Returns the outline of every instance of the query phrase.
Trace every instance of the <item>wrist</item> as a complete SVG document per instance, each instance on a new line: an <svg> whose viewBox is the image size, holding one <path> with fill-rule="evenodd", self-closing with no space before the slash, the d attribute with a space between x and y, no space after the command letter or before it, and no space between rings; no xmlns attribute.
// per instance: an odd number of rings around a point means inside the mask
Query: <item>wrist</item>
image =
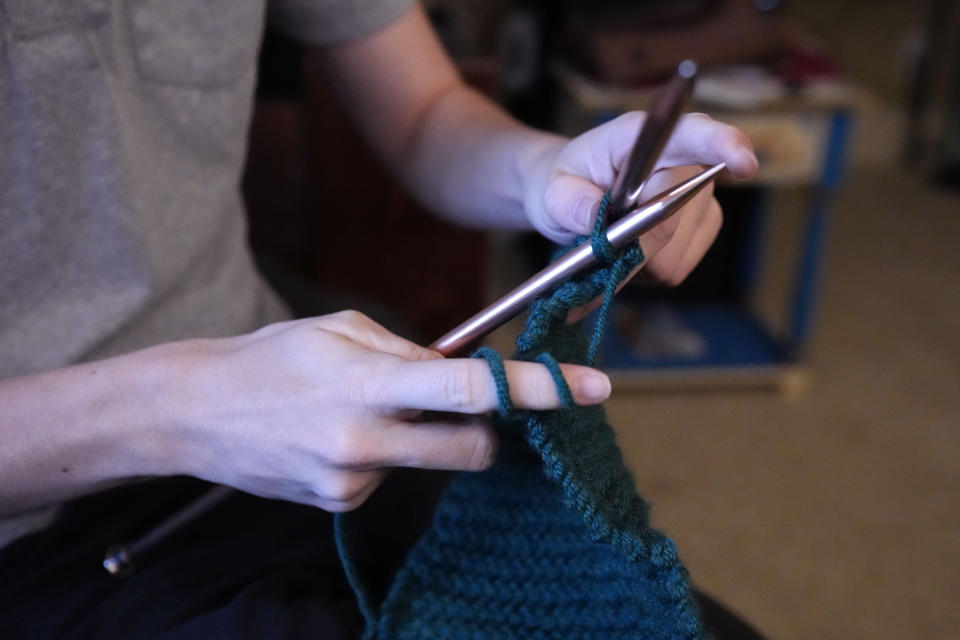
<svg viewBox="0 0 960 640"><path fill-rule="evenodd" d="M0 451L0 513L20 511L89 493L140 476L189 473L188 463L196 446L185 434L189 416L180 378L184 362L182 346L165 345L112 358L0 381L0 435L5 445Z"/></svg>
<svg viewBox="0 0 960 640"><path fill-rule="evenodd" d="M122 417L116 432L117 441L123 443L127 471L132 475L196 475L197 462L202 446L198 437L199 409L203 393L198 384L198 356L204 349L205 340L192 340L159 345L124 357L121 386L115 394L119 404L117 413Z"/></svg>

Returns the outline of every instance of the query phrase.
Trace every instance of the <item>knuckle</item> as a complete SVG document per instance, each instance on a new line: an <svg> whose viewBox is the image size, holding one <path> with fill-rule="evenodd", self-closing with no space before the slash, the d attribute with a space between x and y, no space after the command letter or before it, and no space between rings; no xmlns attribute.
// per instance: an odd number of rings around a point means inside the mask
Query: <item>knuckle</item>
<svg viewBox="0 0 960 640"><path fill-rule="evenodd" d="M467 461L467 468L470 470L483 470L489 468L495 460L496 454L496 439L492 429L484 428L477 433L471 453Z"/></svg>
<svg viewBox="0 0 960 640"><path fill-rule="evenodd" d="M386 392L385 387L390 382L391 378L383 372L380 367L368 367L363 370L355 372L341 381L339 398L350 406L373 410L379 409L382 403Z"/></svg>
<svg viewBox="0 0 960 640"><path fill-rule="evenodd" d="M325 500L336 502L342 502L347 492L347 482L345 473L332 474L333 475L325 481L320 490Z"/></svg>
<svg viewBox="0 0 960 640"><path fill-rule="evenodd" d="M728 145L738 145L743 143L746 137L734 126L718 121L712 121L710 130L707 133L707 143L710 148L717 150L725 147Z"/></svg>
<svg viewBox="0 0 960 640"><path fill-rule="evenodd" d="M325 483L321 491L324 500L340 503L351 503L358 500L362 501L366 488L366 484L363 478L354 473L343 473L333 474Z"/></svg>
<svg viewBox="0 0 960 640"><path fill-rule="evenodd" d="M362 438L355 429L344 427L335 430L322 455L326 461L336 468L350 468L362 465L365 460L365 445Z"/></svg>
<svg viewBox="0 0 960 640"><path fill-rule="evenodd" d="M537 376L535 384L532 385L533 398L532 399L537 408L549 408L557 405L558 398L555 384L552 379L545 376ZM597 303L599 301L596 300L589 304Z"/></svg>
<svg viewBox="0 0 960 640"><path fill-rule="evenodd" d="M366 315L358 311L351 309L339 311L329 317L348 322L361 322L368 319Z"/></svg>
<svg viewBox="0 0 960 640"><path fill-rule="evenodd" d="M477 374L478 370L476 366L477 362L465 360L464 361L452 362L444 381L444 394L449 410L464 413L472 413L480 410L481 399L476 387L479 381Z"/></svg>
<svg viewBox="0 0 960 640"><path fill-rule="evenodd" d="M367 316L361 312L351 309L336 312L323 318L325 322L317 327L321 328L332 329L345 335L352 336L356 330L365 328L372 324L372 320Z"/></svg>
<svg viewBox="0 0 960 640"><path fill-rule="evenodd" d="M375 390L370 380L357 379L350 376L339 380L335 387L334 397L338 404L350 407L368 407L370 399L375 395Z"/></svg>
<svg viewBox="0 0 960 640"><path fill-rule="evenodd" d="M741 129L734 125L727 123L720 123L723 124L721 128L725 135L729 136L734 143L749 143L749 139Z"/></svg>
<svg viewBox="0 0 960 640"><path fill-rule="evenodd" d="M710 115L704 112L697 111L686 114L685 119L696 119L708 121L714 121L714 118Z"/></svg>
<svg viewBox="0 0 960 640"><path fill-rule="evenodd" d="M442 355L436 352L409 341L403 341L399 343L398 355L405 360L414 361L421 361L438 359L442 359Z"/></svg>

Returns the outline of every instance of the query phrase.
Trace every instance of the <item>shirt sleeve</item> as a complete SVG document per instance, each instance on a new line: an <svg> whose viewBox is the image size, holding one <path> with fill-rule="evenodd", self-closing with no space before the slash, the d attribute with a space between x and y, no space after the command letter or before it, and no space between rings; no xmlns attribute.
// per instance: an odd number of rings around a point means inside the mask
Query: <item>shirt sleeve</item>
<svg viewBox="0 0 960 640"><path fill-rule="evenodd" d="M333 44L366 36L386 26L400 17L414 4L415 0L269 0L269 20L271 25L290 36L307 44Z"/></svg>

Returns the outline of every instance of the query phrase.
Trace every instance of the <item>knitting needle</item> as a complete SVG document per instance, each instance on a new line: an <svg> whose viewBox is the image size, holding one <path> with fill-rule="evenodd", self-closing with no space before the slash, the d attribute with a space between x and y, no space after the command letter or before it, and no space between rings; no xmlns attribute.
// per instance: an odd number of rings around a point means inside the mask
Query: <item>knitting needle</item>
<svg viewBox="0 0 960 640"><path fill-rule="evenodd" d="M623 213L636 206L641 191L646 181L652 173L656 164L691 96L698 69L696 63L690 60L684 60L678 67L675 74L666 85L657 95L647 113L646 117L623 170L618 174L611 191L608 224L611 224L621 217Z"/></svg>
<svg viewBox="0 0 960 640"><path fill-rule="evenodd" d="M159 543L197 518L205 514L234 494L234 490L225 486L216 486L188 504L149 531L143 536L130 544L113 546L107 552L102 564L105 570L112 575L125 576L134 570L136 560Z"/></svg>
<svg viewBox="0 0 960 640"><path fill-rule="evenodd" d="M541 271L499 300L443 336L429 347L446 356L454 355L520 313L530 301L570 278L576 273L596 263L589 239ZM627 214L607 229L607 240L616 248L622 248L656 225L668 218L710 183L726 165L720 163L677 185L664 191ZM111 547L107 552L102 564L109 573L120 576L126 575L133 570L136 560L172 534L211 510L236 492L228 487L218 486L200 496L133 543Z"/></svg>
<svg viewBox="0 0 960 640"><path fill-rule="evenodd" d="M430 348L446 356L453 355L500 326L521 312L531 300L595 263L590 241L586 241L575 249L537 274L496 302L471 318L433 343ZM706 186L726 166L721 163L678 185L661 193L626 215L607 229L607 240L616 248L621 248L670 216ZM113 575L123 576L132 571L138 559L172 534L211 510L236 492L228 487L218 485L190 503L144 535L130 544L111 547L102 562L104 569Z"/></svg>
<svg viewBox="0 0 960 640"><path fill-rule="evenodd" d="M672 78L654 99L624 167L615 180L608 208L609 214L607 221L612 233L616 221L637 204L643 186L651 174L683 111L692 93L698 70L696 63L690 60L681 62ZM530 299L550 288L573 273L566 274L555 282L543 283L543 289L529 294L525 289L534 279L544 274L546 269L507 296L436 341L431 347L444 355L452 355L464 347L497 328L522 311ZM661 220L655 219L637 235L637 237ZM509 304L506 299L516 293L515 304ZM502 303L506 308L502 312L495 308ZM665 192L654 198L650 203L664 196ZM675 189L685 186L679 185Z"/></svg>
<svg viewBox="0 0 960 640"><path fill-rule="evenodd" d="M597 262L588 239L483 310L473 316L431 344L429 348L446 356L454 355L502 325L523 311L530 302L568 279L578 272L592 266ZM662 192L642 205L629 212L607 229L607 239L614 248L622 248L635 241L643 234L672 215L710 183L725 167L725 163L720 163L681 183Z"/></svg>

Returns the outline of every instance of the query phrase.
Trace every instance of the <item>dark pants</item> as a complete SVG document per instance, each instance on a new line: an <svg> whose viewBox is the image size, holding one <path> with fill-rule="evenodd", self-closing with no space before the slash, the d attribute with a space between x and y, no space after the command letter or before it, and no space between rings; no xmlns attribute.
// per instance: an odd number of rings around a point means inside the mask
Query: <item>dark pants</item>
<svg viewBox="0 0 960 640"><path fill-rule="evenodd" d="M141 637L200 638L355 638L361 622L330 537L331 516L320 510L238 494L157 548L132 575L122 578L111 576L101 566L105 551L111 545L132 540L210 486L196 481L177 479L132 486L85 498L68 505L53 528L19 541L0 552L0 638L137 638Z"/></svg>
<svg viewBox="0 0 960 640"><path fill-rule="evenodd" d="M238 493L160 545L127 577L112 577L101 566L106 549L114 544L132 541L211 486L189 479L164 479L108 491L68 504L52 528L18 541L0 551L0 639L84 638L333 639L358 637L362 621L333 545L331 516L318 509ZM426 522L445 476L405 471L396 475L351 519L351 530L361 534L354 544L360 568L375 597L382 595L400 561ZM700 596L707 623L719 640L753 640L761 638L717 603Z"/></svg>

